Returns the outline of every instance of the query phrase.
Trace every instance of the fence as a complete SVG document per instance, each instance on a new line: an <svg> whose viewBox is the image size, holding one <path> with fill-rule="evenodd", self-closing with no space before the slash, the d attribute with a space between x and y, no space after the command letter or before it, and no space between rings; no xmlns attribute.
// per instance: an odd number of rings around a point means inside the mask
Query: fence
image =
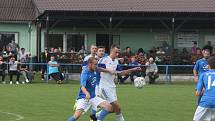
<svg viewBox="0 0 215 121"><path fill-rule="evenodd" d="M195 65L156 65L158 66L159 74L165 74L165 78L166 78L165 82L168 83L170 83L172 80L172 75L177 74L182 74L180 75L187 74L193 74L193 66ZM60 67L65 75L66 80L68 83L68 78L70 74L75 73L81 73L81 64L70 64L60 63ZM37 71L44 66L46 67L46 74L45 82L47 83L49 82L48 75L48 64L46 63L23 63L21 64L29 65L29 68L33 70L37 70ZM135 67L133 66L127 66L123 65L121 66L128 67ZM146 65L140 65L140 67L146 67Z"/></svg>

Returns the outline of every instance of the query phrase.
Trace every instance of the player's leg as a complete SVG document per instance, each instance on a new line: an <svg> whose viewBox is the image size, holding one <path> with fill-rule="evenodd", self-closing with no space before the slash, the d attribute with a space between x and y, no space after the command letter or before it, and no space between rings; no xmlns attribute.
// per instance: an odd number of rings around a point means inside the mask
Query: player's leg
<svg viewBox="0 0 215 121"><path fill-rule="evenodd" d="M205 108L198 106L195 112L194 116L193 121L201 121L206 118L208 117L205 115L208 115L208 110L209 109Z"/></svg>
<svg viewBox="0 0 215 121"><path fill-rule="evenodd" d="M93 106L92 109L97 109L99 107L103 109L101 111L97 118L97 121L103 121L106 116L110 113L113 112L113 108L112 108L111 104L99 97L96 97L90 100L90 102L91 102Z"/></svg>
<svg viewBox="0 0 215 121"><path fill-rule="evenodd" d="M118 101L115 101L110 104L113 106L114 112L115 112L117 121L125 121L123 115L122 115L120 106Z"/></svg>
<svg viewBox="0 0 215 121"><path fill-rule="evenodd" d="M68 119L68 121L75 121L79 119L83 112L83 110L81 109L77 110L76 110L73 115L73 116Z"/></svg>
<svg viewBox="0 0 215 121"><path fill-rule="evenodd" d="M87 103L85 99L78 99L76 103L76 108L74 113L73 116L68 119L68 121L75 121L80 118L81 115L85 112L86 112L87 108L87 106L88 108L90 104L89 103L88 101Z"/></svg>

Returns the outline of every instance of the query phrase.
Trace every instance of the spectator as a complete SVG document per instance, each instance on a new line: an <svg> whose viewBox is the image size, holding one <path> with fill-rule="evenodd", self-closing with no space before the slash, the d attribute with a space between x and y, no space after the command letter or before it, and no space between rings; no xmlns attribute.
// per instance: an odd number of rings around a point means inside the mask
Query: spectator
<svg viewBox="0 0 215 121"><path fill-rule="evenodd" d="M19 46L16 42L15 44L15 40L11 40L11 43L8 44L7 47L10 47L13 53L16 55L18 54Z"/></svg>
<svg viewBox="0 0 215 121"><path fill-rule="evenodd" d="M41 53L41 63L48 63L50 56L49 58L49 53L47 48L45 48L44 52ZM42 65L41 74L41 79L44 80L44 75L47 70L47 65Z"/></svg>
<svg viewBox="0 0 215 121"><path fill-rule="evenodd" d="M57 80L55 81L59 84L62 84L63 82L63 77L59 70L59 66L60 66L56 60L55 62L55 57L53 56L52 55L49 62L48 63L49 68L48 66L49 70L48 68L49 71L48 72L51 77L55 80Z"/></svg>
<svg viewBox="0 0 215 121"><path fill-rule="evenodd" d="M192 54L196 55L197 53L197 42L195 41L194 40L193 45L191 49L191 54Z"/></svg>
<svg viewBox="0 0 215 121"><path fill-rule="evenodd" d="M210 54L212 54L213 50L213 48L211 44L211 41L209 41L208 40L207 45L206 44L203 48L203 50L207 50L205 49L209 50Z"/></svg>
<svg viewBox="0 0 215 121"><path fill-rule="evenodd" d="M7 66L5 62L4 63L3 58L4 57L0 56L0 74L2 77L2 83L5 84L5 74L6 66Z"/></svg>
<svg viewBox="0 0 215 121"><path fill-rule="evenodd" d="M131 72L130 75L131 82L134 83L135 76L136 77L140 77L142 75L141 72ZM132 56L131 61L129 64L130 67L131 65L131 69L132 68L136 67L140 65L136 60L134 56L133 58Z"/></svg>
<svg viewBox="0 0 215 121"><path fill-rule="evenodd" d="M125 76L118 75L118 78L121 84L123 84L125 81L126 80L129 78L129 75L123 75ZM124 69L128 69L127 65L129 64L125 63L124 58L120 58L119 60L119 64L124 65L124 66L121 67Z"/></svg>
<svg viewBox="0 0 215 121"><path fill-rule="evenodd" d="M84 46L85 45L82 45L80 50L78 52L79 54L83 54L85 57L87 53L87 51Z"/></svg>
<svg viewBox="0 0 215 121"><path fill-rule="evenodd" d="M158 51L155 53L158 54L164 55L165 53L162 47L159 47Z"/></svg>
<svg viewBox="0 0 215 121"><path fill-rule="evenodd" d="M183 64L189 64L190 60L190 55L186 48L183 48L182 52L181 57Z"/></svg>
<svg viewBox="0 0 215 121"><path fill-rule="evenodd" d="M19 83L20 74L18 70L19 68L18 69L19 63L18 61L15 61L15 57L13 55L10 59L9 64L9 69L10 83L11 85L13 82L13 77L15 74L16 78L16 84L20 84Z"/></svg>
<svg viewBox="0 0 215 121"><path fill-rule="evenodd" d="M25 52L25 48L21 48L20 52L18 54L18 60L21 60L26 61L27 59L27 53Z"/></svg>
<svg viewBox="0 0 215 121"><path fill-rule="evenodd" d="M154 84L156 79L159 77L158 73L158 69L156 63L155 63L153 58L151 57L150 57L148 62L146 64L147 68L146 66L146 74L149 78L149 84Z"/></svg>
<svg viewBox="0 0 215 121"><path fill-rule="evenodd" d="M25 61L27 60L23 58L20 60L21 64L19 67L20 74L21 73L24 77L25 79L26 80L21 82L24 84L26 83L24 82L29 83L28 72L28 68L29 70L28 65L24 64L28 62Z"/></svg>
<svg viewBox="0 0 215 121"><path fill-rule="evenodd" d="M122 57L124 58L125 63L129 63L130 61L131 56L135 55L133 54L130 47L129 46L127 47L126 48L124 53L122 53Z"/></svg>

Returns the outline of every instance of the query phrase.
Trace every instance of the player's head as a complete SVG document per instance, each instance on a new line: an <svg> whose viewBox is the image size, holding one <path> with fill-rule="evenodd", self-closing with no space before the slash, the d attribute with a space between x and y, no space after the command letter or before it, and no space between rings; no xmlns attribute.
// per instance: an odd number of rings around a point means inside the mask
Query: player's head
<svg viewBox="0 0 215 121"><path fill-rule="evenodd" d="M97 47L96 45L92 44L90 47L90 52L92 55L96 55Z"/></svg>
<svg viewBox="0 0 215 121"><path fill-rule="evenodd" d="M100 59L101 58L104 56L105 51L105 47L103 46L98 46L97 51L97 55Z"/></svg>
<svg viewBox="0 0 215 121"><path fill-rule="evenodd" d="M51 61L54 61L55 59L54 55L53 57L52 55L50 58Z"/></svg>
<svg viewBox="0 0 215 121"><path fill-rule="evenodd" d="M118 57L120 53L120 47L118 45L114 44L113 44L110 49L110 55L114 58Z"/></svg>
<svg viewBox="0 0 215 121"><path fill-rule="evenodd" d="M208 49L204 49L203 51L202 49L202 54L205 59L206 57L206 59L210 57L210 51Z"/></svg>
<svg viewBox="0 0 215 121"><path fill-rule="evenodd" d="M215 57L209 57L207 61L208 61L209 67L209 69L215 69Z"/></svg>
<svg viewBox="0 0 215 121"><path fill-rule="evenodd" d="M88 66L89 70L91 70L95 71L96 69L97 63L97 59L96 61L95 57L90 57L88 60Z"/></svg>

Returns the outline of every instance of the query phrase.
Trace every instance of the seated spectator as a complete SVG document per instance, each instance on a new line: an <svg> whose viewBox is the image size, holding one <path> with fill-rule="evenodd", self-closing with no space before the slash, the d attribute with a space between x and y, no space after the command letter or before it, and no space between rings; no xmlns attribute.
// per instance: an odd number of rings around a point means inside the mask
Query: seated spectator
<svg viewBox="0 0 215 121"><path fill-rule="evenodd" d="M25 79L26 80L21 82L24 84L26 83L24 82L29 83L28 73L29 69L28 70L28 65L27 65L23 63L27 63L25 59L23 58L20 60L21 64L19 67L19 69L20 73L24 76Z"/></svg>
<svg viewBox="0 0 215 121"><path fill-rule="evenodd" d="M118 75L118 79L121 84L123 84L125 81L126 80L129 78L129 75L125 75L125 76ZM125 63L124 58L120 58L119 60L119 64L124 65L123 67L122 65L123 69L128 69L127 65L129 64Z"/></svg>
<svg viewBox="0 0 215 121"><path fill-rule="evenodd" d="M202 58L202 53L200 48L197 48L197 52L196 55L192 54L191 57L191 61L194 65L195 63L198 59Z"/></svg>
<svg viewBox="0 0 215 121"><path fill-rule="evenodd" d="M141 77L142 76L141 72L131 72L130 74L130 78L133 85L134 81L134 79L137 77ZM133 58L132 56L131 61L129 64L130 67L133 68L140 65L136 60L134 56Z"/></svg>
<svg viewBox="0 0 215 121"><path fill-rule="evenodd" d="M181 57L183 64L189 64L190 60L190 55L186 48L183 48L181 55Z"/></svg>
<svg viewBox="0 0 215 121"><path fill-rule="evenodd" d="M49 71L48 72L51 77L55 80L57 80L55 81L59 84L62 84L63 82L63 77L59 70L59 66L60 66L56 60L55 62L55 57L53 56L51 56L49 63L48 61L48 66L49 70L48 68Z"/></svg>
<svg viewBox="0 0 215 121"><path fill-rule="evenodd" d="M146 64L146 74L149 78L149 84L154 84L156 79L159 77L158 73L158 69L156 63L155 63L153 58L151 58L153 57L149 58L149 60Z"/></svg>
<svg viewBox="0 0 215 121"><path fill-rule="evenodd" d="M7 67L5 66L7 66L5 62L4 63L3 58L4 57L0 56L0 76L2 76L2 83L5 84L5 71Z"/></svg>
<svg viewBox="0 0 215 121"><path fill-rule="evenodd" d="M19 62L17 61L15 61L15 57L13 55L10 59L9 64L9 70L10 84L14 83L13 82L13 77L15 74L16 78L16 84L20 84L19 83L20 74L18 68L19 70L18 66L19 68Z"/></svg>
<svg viewBox="0 0 215 121"><path fill-rule="evenodd" d="M191 49L191 54L192 54L196 55L197 53L197 42L195 41L194 40L193 45Z"/></svg>

